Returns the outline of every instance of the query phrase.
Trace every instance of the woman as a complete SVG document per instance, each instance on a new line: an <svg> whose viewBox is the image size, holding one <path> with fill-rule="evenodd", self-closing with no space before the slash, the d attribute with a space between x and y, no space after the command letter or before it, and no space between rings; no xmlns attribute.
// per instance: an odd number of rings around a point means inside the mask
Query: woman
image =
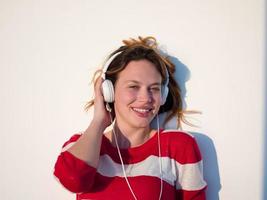
<svg viewBox="0 0 267 200"><path fill-rule="evenodd" d="M160 199L165 200L204 200L206 184L202 175L202 161L198 147L193 137L186 133L176 130L167 130L159 129L158 113L169 112L164 123L176 116L179 123L184 120L182 101L179 88L173 77L175 67L168 58L161 54L153 37L124 40L124 45L112 53L102 71L102 76L97 78L94 86L95 98L87 104L87 109L94 104L94 116L88 128L81 134L77 134L64 144L62 151L57 160L54 173L60 182L69 190L77 194L77 200L87 199L108 200L108 199L125 200L131 199L146 200ZM157 130L151 128L150 124L153 119L157 120ZM112 130L104 132L112 123Z"/></svg>

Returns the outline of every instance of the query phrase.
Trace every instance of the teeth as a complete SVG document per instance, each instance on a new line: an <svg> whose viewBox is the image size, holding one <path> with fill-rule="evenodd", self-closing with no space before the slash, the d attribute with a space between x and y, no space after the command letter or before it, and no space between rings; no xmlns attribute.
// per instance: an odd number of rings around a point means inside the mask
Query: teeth
<svg viewBox="0 0 267 200"><path fill-rule="evenodd" d="M145 109L137 108L133 108L133 110L141 113L149 112L151 110L149 109Z"/></svg>

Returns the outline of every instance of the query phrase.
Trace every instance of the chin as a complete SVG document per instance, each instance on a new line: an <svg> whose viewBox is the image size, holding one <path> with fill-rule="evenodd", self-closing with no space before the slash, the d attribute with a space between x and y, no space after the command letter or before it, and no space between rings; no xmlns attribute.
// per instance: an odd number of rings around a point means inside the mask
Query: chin
<svg viewBox="0 0 267 200"><path fill-rule="evenodd" d="M143 121L139 120L141 121L137 120L133 123L135 126L135 127L142 128L150 127L150 122L151 124L152 119L150 120L145 120L147 121L141 120Z"/></svg>

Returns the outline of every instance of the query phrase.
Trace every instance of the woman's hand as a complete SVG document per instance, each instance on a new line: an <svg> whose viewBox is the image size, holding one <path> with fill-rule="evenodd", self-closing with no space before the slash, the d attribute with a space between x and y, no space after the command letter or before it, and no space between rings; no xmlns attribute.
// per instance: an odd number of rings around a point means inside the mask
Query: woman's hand
<svg viewBox="0 0 267 200"><path fill-rule="evenodd" d="M108 112L106 109L104 99L102 92L102 86L103 80L100 76L96 81L95 85L94 86L94 91L95 95L94 102L94 113L93 120L92 122L96 123L101 126L103 127L100 127L104 129L107 127L111 124L111 120Z"/></svg>

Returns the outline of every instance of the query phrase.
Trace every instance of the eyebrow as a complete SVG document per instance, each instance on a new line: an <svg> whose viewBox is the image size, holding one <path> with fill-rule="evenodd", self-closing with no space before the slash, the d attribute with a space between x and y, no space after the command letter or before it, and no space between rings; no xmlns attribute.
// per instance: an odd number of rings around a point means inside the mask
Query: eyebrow
<svg viewBox="0 0 267 200"><path fill-rule="evenodd" d="M126 83L133 83L140 84L141 82L134 80L127 80ZM155 85L159 86L162 84L160 82L157 82L150 84L150 86L154 86Z"/></svg>

